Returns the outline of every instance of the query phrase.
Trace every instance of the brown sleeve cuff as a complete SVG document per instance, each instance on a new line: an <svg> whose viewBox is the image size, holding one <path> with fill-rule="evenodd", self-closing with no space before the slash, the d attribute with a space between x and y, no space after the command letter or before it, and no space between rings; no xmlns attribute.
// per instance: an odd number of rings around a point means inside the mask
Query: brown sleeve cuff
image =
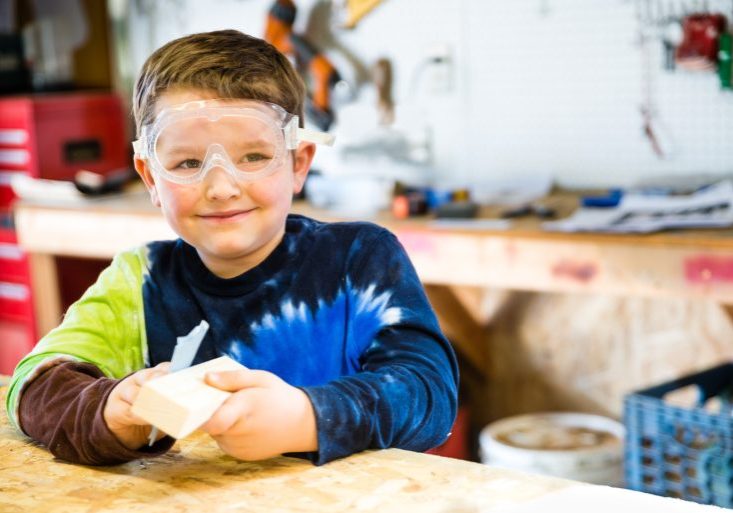
<svg viewBox="0 0 733 513"><path fill-rule="evenodd" d="M131 450L124 446L108 428L103 417L104 406L110 393L120 380L106 378L96 366L87 363L65 362L46 370L25 387L20 398L19 411L19 421L22 430L31 437L45 445L55 457L75 463L90 465L106 465L122 463L143 457L157 456L168 451L176 441L170 437L165 437L150 447L145 446L137 450Z"/></svg>

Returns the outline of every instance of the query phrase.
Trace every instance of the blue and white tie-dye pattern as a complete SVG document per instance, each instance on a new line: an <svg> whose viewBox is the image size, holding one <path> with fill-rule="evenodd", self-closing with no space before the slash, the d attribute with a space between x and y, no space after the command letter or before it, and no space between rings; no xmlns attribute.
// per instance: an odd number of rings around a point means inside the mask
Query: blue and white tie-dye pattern
<svg viewBox="0 0 733 513"><path fill-rule="evenodd" d="M347 281L346 286L331 300L320 299L313 311L304 302L294 305L291 300L281 304L278 312L266 314L262 320L251 325L252 342L247 348L238 340L232 340L227 352L231 357L243 362L259 359L261 365L280 376L289 375L291 384L302 386L316 384L360 371L360 359L365 350L369 347L380 330L399 321L401 309L387 306L391 293L387 292L375 296L376 285L371 285L365 290L356 290ZM284 359L280 354L272 354L268 349L275 347L283 340L298 341L288 347L288 358ZM317 376L307 376L310 366L294 367L293 362L304 362L315 359L322 372ZM269 353L270 361L264 361L261 356Z"/></svg>
<svg viewBox="0 0 733 513"><path fill-rule="evenodd" d="M238 278L220 279L207 270L192 247L181 241L152 243L149 247L148 271L142 283L150 366L169 359L177 336L187 332L203 318L211 325L194 363L227 354L250 368L271 371L307 393L313 404L318 426L319 452L307 456L318 464L371 447L399 447L423 451L442 442L450 431L457 407L457 367L452 349L442 334L411 263L394 235L370 223L323 223L299 216L289 216L283 241L263 263Z"/></svg>

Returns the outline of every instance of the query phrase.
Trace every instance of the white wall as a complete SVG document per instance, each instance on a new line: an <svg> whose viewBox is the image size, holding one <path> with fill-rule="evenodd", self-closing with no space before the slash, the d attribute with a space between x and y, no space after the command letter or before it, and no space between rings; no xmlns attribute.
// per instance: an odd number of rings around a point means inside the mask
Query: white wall
<svg viewBox="0 0 733 513"><path fill-rule="evenodd" d="M534 176L549 171L564 186L627 185L641 179L664 175L709 173L720 174L733 172L733 93L720 91L716 73L662 72L660 61L662 44L651 43L653 97L661 127L672 142L670 157L658 159L642 132L642 59L634 1L624 0L385 0L352 31L335 28L332 35L338 44L354 53L367 66L383 55L391 58L395 69L395 96L403 126L416 126L414 119L422 119L428 124L433 138L435 176L456 182L475 181L498 176ZM186 33L232 27L261 37L271 0L139 0L131 2L134 67L137 71L148 52L168 40ZM432 93L424 72L417 88L412 87L416 70L434 44L448 44L455 64L450 91ZM370 112L374 93L363 87L357 102L363 112ZM305 16L317 0L301 0L299 26L305 28ZM719 3L731 15L730 0L710 0L710 4ZM329 40L321 34L315 41Z"/></svg>

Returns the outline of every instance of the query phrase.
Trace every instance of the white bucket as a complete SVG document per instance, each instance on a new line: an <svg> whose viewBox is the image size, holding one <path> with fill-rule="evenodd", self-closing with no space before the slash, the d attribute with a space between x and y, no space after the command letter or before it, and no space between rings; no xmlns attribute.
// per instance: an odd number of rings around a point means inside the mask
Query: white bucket
<svg viewBox="0 0 733 513"><path fill-rule="evenodd" d="M602 416L577 413L539 413L509 417L489 424L481 431L479 439L482 463L490 465L603 485L618 486L623 485L623 450L624 428L618 421Z"/></svg>

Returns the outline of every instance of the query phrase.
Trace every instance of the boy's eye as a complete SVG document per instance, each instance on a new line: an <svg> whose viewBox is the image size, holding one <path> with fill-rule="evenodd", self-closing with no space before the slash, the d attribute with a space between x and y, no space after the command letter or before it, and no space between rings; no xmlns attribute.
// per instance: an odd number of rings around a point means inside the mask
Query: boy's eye
<svg viewBox="0 0 733 513"><path fill-rule="evenodd" d="M201 161L194 159L185 159L178 163L173 169L198 169L201 165Z"/></svg>
<svg viewBox="0 0 733 513"><path fill-rule="evenodd" d="M244 154L243 161L246 162L259 162L271 158L261 153L249 153L245 155Z"/></svg>
<svg viewBox="0 0 733 513"><path fill-rule="evenodd" d="M273 157L266 152L258 151L250 151L243 154L239 161L238 168L243 171L255 172L265 168L271 161Z"/></svg>

